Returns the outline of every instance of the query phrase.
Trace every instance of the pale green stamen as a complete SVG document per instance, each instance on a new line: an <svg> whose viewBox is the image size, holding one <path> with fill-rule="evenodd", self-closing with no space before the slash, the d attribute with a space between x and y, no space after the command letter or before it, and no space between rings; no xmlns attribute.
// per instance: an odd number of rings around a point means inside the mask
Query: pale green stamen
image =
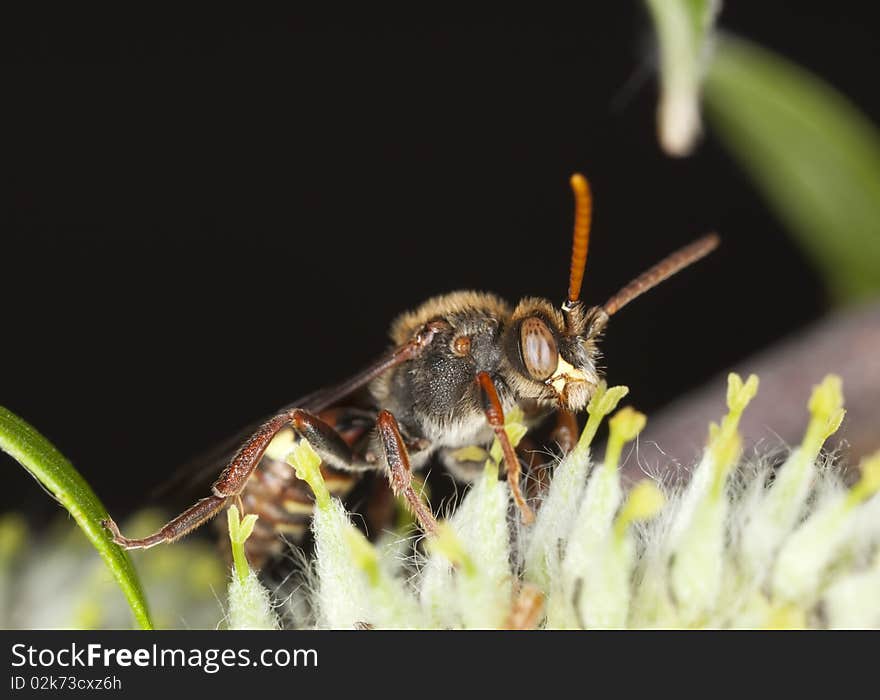
<svg viewBox="0 0 880 700"><path fill-rule="evenodd" d="M258 516L254 514L248 514L242 520L235 504L228 509L228 528L236 574L243 585L246 581L250 572L244 548L245 542L252 533Z"/></svg>

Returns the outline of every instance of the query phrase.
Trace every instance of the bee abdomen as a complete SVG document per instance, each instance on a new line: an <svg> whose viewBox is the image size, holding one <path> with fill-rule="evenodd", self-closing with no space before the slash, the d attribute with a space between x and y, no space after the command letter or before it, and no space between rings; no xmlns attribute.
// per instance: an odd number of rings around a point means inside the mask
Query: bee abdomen
<svg viewBox="0 0 880 700"><path fill-rule="evenodd" d="M253 568L261 568L272 558L282 552L286 542L300 543L308 531L314 510L314 497L308 485L296 477L291 467L283 462L264 457L240 496L244 512L257 515L258 519L253 533L246 543L246 552ZM343 499L357 483L359 474L344 472L322 465L321 470L331 495Z"/></svg>

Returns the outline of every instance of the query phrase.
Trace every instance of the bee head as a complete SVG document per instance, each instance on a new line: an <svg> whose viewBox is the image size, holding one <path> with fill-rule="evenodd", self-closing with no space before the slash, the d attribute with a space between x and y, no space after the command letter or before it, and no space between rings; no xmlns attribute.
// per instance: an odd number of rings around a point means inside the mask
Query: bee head
<svg viewBox="0 0 880 700"><path fill-rule="evenodd" d="M717 247L720 238L715 234L706 235L674 253L647 270L624 287L601 306L586 308L579 299L588 251L592 213L592 199L589 186L584 176L575 173L570 181L575 201L575 217L568 295L559 310L545 299L529 298L522 300L513 312L504 342L505 356L512 370L509 374L514 389L520 396L575 412L585 409L599 381L599 375L596 365L599 355L596 344L610 317L631 301L675 273L703 257Z"/></svg>
<svg viewBox="0 0 880 700"><path fill-rule="evenodd" d="M585 312L581 304L565 312L555 308L547 299L527 298L521 301L514 311L503 342L506 359L512 371L508 373L511 385L519 396L575 412L585 408L599 381L596 363L598 358L596 316L594 312Z"/></svg>
<svg viewBox="0 0 880 700"><path fill-rule="evenodd" d="M575 200L574 241L567 301L558 309L548 300L537 298L524 298L513 312L504 342L505 355L511 369L509 378L514 389L522 397L574 412L584 410L599 381L596 363L598 356L596 341L607 317L602 315L601 309L586 310L578 299L587 255L591 217L591 195L586 179L578 173L570 178Z"/></svg>

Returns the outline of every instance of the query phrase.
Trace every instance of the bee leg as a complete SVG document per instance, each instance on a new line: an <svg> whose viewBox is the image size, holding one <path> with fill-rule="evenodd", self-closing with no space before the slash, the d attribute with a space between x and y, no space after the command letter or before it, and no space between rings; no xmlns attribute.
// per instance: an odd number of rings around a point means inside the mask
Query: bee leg
<svg viewBox="0 0 880 700"><path fill-rule="evenodd" d="M579 429L575 415L571 412L564 409L559 409L556 413L556 424L549 437L560 446L563 456L569 453L577 443L579 435Z"/></svg>
<svg viewBox="0 0 880 700"><path fill-rule="evenodd" d="M363 511L364 521L368 537L373 537L378 533L393 529L398 513L397 502L388 479L381 477L372 480Z"/></svg>
<svg viewBox="0 0 880 700"><path fill-rule="evenodd" d="M212 486L212 496L202 499L172 520L155 533L147 537L139 539L131 539L123 536L115 522L109 518L102 521L102 526L109 530L115 543L126 549L145 549L161 543L171 543L204 524L220 512L233 497L237 497L242 491L270 442L280 430L291 422L291 411L284 411L273 417L260 426L240 449Z"/></svg>
<svg viewBox="0 0 880 700"><path fill-rule="evenodd" d="M347 471L376 471L377 465L356 456L351 448L334 428L317 416L302 410L297 409L292 412L291 423L299 437L304 438L325 463L337 469Z"/></svg>
<svg viewBox="0 0 880 700"><path fill-rule="evenodd" d="M523 583L515 597L512 609L505 624L505 629L518 630L526 630L535 629L540 622L545 608L545 595L539 588L529 583Z"/></svg>
<svg viewBox="0 0 880 700"><path fill-rule="evenodd" d="M501 445L507 470L507 479L515 503L520 510L523 523L528 524L534 521L534 513L525 501L520 487L521 467L519 460L504 428L504 413L494 383L488 373L480 372L477 376L477 382L482 391L484 403L484 410L488 423L492 427L496 437Z"/></svg>
<svg viewBox="0 0 880 700"><path fill-rule="evenodd" d="M516 447L516 451L525 469L526 475L525 495L527 499L539 502L543 500L549 488L551 472L552 472L550 465L543 462L542 455L544 454L538 443L527 434Z"/></svg>
<svg viewBox="0 0 880 700"><path fill-rule="evenodd" d="M102 526L109 530L115 543L126 549L146 549L162 543L169 543L175 541L206 522L212 518L227 505L228 497L211 496L201 500L172 520L155 533L147 537L139 539L130 539L123 536L115 522L109 518L102 521Z"/></svg>
<svg viewBox="0 0 880 700"><path fill-rule="evenodd" d="M436 534L438 529L437 521L430 510L415 491L412 485L412 473L409 455L398 425L396 420L390 412L384 410L378 415L377 426L389 472L390 481L393 492L398 496L402 496L426 533L432 535Z"/></svg>

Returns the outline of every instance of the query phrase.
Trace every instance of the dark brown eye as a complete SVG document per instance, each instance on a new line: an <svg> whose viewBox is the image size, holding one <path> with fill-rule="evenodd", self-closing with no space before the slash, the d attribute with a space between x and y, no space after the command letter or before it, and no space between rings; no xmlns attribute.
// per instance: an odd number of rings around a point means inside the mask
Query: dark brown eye
<svg viewBox="0 0 880 700"><path fill-rule="evenodd" d="M528 372L534 379L543 381L549 378L556 371L558 364L558 350L554 337L544 321L537 317L529 317L522 322L520 333L521 351L524 364Z"/></svg>

